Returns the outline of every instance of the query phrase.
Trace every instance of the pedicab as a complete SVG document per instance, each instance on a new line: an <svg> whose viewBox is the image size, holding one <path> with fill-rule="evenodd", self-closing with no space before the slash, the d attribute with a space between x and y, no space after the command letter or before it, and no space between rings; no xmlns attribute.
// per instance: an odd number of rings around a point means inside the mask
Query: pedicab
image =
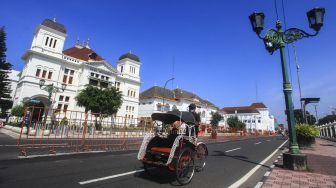
<svg viewBox="0 0 336 188"><path fill-rule="evenodd" d="M145 135L137 156L138 160L143 163L145 172L149 172L153 168L165 168L171 171L175 172L176 181L181 185L185 185L191 182L193 176L196 170L198 172L202 171L206 164L206 160L208 153L207 146L203 143L197 141L197 137L195 131L195 126L196 122L192 113L183 111L169 111L166 113L153 113L151 117L156 127L160 127L160 129L154 133L150 132ZM180 129L174 128L169 131L168 129L177 122L182 125Z"/></svg>

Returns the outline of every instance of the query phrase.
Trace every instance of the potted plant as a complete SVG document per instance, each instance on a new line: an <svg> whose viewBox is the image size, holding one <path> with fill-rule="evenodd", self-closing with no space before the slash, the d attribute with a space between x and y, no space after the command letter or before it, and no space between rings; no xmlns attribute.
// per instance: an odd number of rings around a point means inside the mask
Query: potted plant
<svg viewBox="0 0 336 188"><path fill-rule="evenodd" d="M299 147L310 147L314 142L315 144L315 137L319 135L319 130L316 126L307 124L298 124L296 127L297 142L298 142Z"/></svg>
<svg viewBox="0 0 336 188"><path fill-rule="evenodd" d="M212 124L211 138L216 139L217 137L217 128L220 121L223 120L223 116L222 116L217 112L213 113L210 114L212 114L212 118L210 122L211 126Z"/></svg>

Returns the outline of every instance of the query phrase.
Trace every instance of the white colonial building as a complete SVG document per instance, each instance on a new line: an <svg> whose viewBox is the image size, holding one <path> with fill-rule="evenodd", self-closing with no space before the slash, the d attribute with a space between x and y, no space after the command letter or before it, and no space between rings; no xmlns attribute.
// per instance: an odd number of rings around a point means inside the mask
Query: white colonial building
<svg viewBox="0 0 336 188"><path fill-rule="evenodd" d="M85 111L76 105L75 96L88 85L91 85L103 88L114 86L118 88L123 93L123 101L122 106L118 112L118 116L137 118L138 114L140 81L140 59L135 55L131 53L127 53L121 56L117 62L117 68L115 68L102 57L89 47L89 43L83 44L76 43L73 47L64 50L64 45L67 35L66 28L58 22L46 19L35 30L32 42L31 48L25 52L22 59L26 62L20 76L16 90L14 101L14 105L26 100L31 100L40 101L40 105L44 107L49 107L48 98L48 93L40 88L39 83L41 79L45 80L45 84L52 84L60 89L62 84L66 84L66 89L62 92L52 94L52 108L57 108L65 110L76 110Z"/></svg>
<svg viewBox="0 0 336 188"><path fill-rule="evenodd" d="M144 118L150 118L152 113L172 111L173 110L186 111L188 110L188 106L192 103L196 104L197 108L196 107L196 112L200 114L201 120L202 123L209 124L212 116L211 113L219 110L220 109L209 101L201 98L195 94L181 89L177 89L171 90L163 88L158 86L154 86L146 90L140 94L139 111L139 117Z"/></svg>
<svg viewBox="0 0 336 188"><path fill-rule="evenodd" d="M274 131L274 126L275 120L273 116L270 113L267 107L262 103L253 103L249 106L229 107L224 107L221 111L224 117L224 119L226 119L233 116L237 116L239 120L245 123L246 125L246 129L251 132L258 131Z"/></svg>

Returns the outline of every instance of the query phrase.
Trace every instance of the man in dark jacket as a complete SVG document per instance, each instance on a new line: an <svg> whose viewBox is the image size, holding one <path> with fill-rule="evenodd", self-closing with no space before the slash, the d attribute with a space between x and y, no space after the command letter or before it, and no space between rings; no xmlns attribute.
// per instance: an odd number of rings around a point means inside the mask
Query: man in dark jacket
<svg viewBox="0 0 336 188"><path fill-rule="evenodd" d="M196 123L195 122L195 127L196 137L198 137L199 126L200 122L200 116L197 112L196 114L196 105L193 103L192 102L189 106L189 113L190 111L193 115L195 119Z"/></svg>

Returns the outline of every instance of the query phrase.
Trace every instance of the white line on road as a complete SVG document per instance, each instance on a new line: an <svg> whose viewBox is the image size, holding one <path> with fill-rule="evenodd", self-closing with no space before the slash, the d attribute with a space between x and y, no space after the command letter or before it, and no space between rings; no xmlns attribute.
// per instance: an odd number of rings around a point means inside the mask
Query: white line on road
<svg viewBox="0 0 336 188"><path fill-rule="evenodd" d="M271 140L265 140L269 142Z"/></svg>
<svg viewBox="0 0 336 188"><path fill-rule="evenodd" d="M239 187L251 176L263 165L274 155L275 155L282 146L287 143L288 140L287 140L283 143L272 153L261 162L258 164L251 170L241 178L237 181L228 187L231 188L237 188Z"/></svg>
<svg viewBox="0 0 336 188"><path fill-rule="evenodd" d="M19 145L0 145L0 147L17 147Z"/></svg>
<svg viewBox="0 0 336 188"><path fill-rule="evenodd" d="M263 182L258 182L254 188L261 188L263 184Z"/></svg>
<svg viewBox="0 0 336 188"><path fill-rule="evenodd" d="M258 143L254 143L257 145L261 143L262 142L256 142Z"/></svg>
<svg viewBox="0 0 336 188"><path fill-rule="evenodd" d="M233 149L225 151L225 152L229 152L241 149L242 148L236 148L234 149Z"/></svg>
<svg viewBox="0 0 336 188"><path fill-rule="evenodd" d="M140 170L137 170L124 173L113 175L100 178L88 180L86 181L79 182L80 185L83 185L96 182L101 181L108 180L106 179L111 179L119 177L133 174L144 171L144 169Z"/></svg>
<svg viewBox="0 0 336 188"><path fill-rule="evenodd" d="M268 177L270 175L271 171L267 171L264 175L264 176Z"/></svg>

